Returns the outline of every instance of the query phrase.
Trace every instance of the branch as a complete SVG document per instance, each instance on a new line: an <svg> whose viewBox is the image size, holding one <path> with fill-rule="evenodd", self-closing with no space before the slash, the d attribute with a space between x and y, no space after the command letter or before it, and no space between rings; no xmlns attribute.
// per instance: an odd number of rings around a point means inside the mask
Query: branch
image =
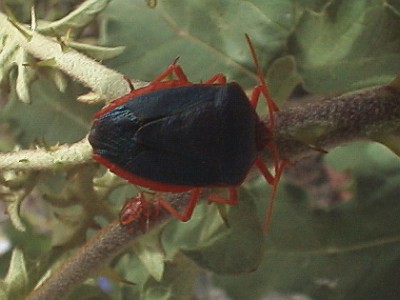
<svg viewBox="0 0 400 300"><path fill-rule="evenodd" d="M20 24L15 25L9 21L6 15L0 13L0 34L7 36L10 41L17 42L19 46L23 48L33 56L43 61L54 61L57 68L79 81L92 90L103 99L113 100L129 92L130 88L128 82L124 79L124 75L119 73L104 66L92 59L70 48L63 50L61 45L56 40L44 36L36 32L28 30L24 25Z"/></svg>
<svg viewBox="0 0 400 300"><path fill-rule="evenodd" d="M312 155L315 151L309 145L328 150L334 147L359 140L369 140L378 141L384 144L397 154L400 155L399 146L391 141L391 137L397 140L400 129L400 90L391 86L385 86L366 90L360 93L329 98L301 105L292 106L281 111L276 116L276 127L274 131L275 141L281 158L293 161ZM264 160L271 165L273 157L268 149L262 155Z"/></svg>
<svg viewBox="0 0 400 300"><path fill-rule="evenodd" d="M0 154L0 170L44 170L63 169L65 168L83 164L91 161L92 153L92 149L86 138L72 145L59 145L48 148L39 148L28 150L23 150L5 153Z"/></svg>
<svg viewBox="0 0 400 300"><path fill-rule="evenodd" d="M52 275L43 282L43 283L30 293L26 300L41 300L62 299L68 296L76 286L94 274L102 266L111 259L128 247L135 240L143 235L142 229L143 227L142 220L138 220L126 226L121 225L116 221L105 227L80 248L59 267L51 272ZM177 196L176 194L164 193L161 197L171 202L177 209L183 209L190 198L190 193L182 193ZM164 223L172 217L166 210L161 210L157 218L150 221L148 231L153 229Z"/></svg>

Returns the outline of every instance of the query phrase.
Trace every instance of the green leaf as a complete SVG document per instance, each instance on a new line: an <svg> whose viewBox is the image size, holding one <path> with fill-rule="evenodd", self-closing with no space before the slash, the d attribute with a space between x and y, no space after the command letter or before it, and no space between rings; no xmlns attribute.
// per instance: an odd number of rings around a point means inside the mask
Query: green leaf
<svg viewBox="0 0 400 300"><path fill-rule="evenodd" d="M146 300L182 300L191 298L193 291L193 283L196 279L200 270L196 266L196 265L182 254L178 254L174 257L173 262L167 262L163 280L159 282L152 278L149 279L143 287L143 290L141 295L141 299Z"/></svg>
<svg viewBox="0 0 400 300"><path fill-rule="evenodd" d="M127 47L126 51L120 56L112 61L111 65L117 67L120 71L133 77L145 80L150 80L160 73L178 56L191 81L205 80L219 72L226 73L229 80L236 80L246 87L253 86L258 82L254 64L243 34L248 33L259 55L261 64L265 69L279 53L284 50L288 38L296 23L299 13L297 4L290 0L270 1L259 0L255 1L225 0L221 1L205 0L196 0L188 2L183 5L180 0L160 1L155 9L149 9L144 1L114 0L105 11L106 22L102 34L103 44L112 45L123 45ZM134 18L134 24L130 21Z"/></svg>
<svg viewBox="0 0 400 300"><path fill-rule="evenodd" d="M51 22L42 21L37 24L32 24L36 31L49 36L56 36L60 41L60 46L64 48L68 46L78 49L82 52L92 56L98 60L108 59L117 56L123 51L124 47L119 47L109 48L91 45L68 40L71 36L75 36L81 33L84 27L90 24L102 10L106 7L110 0L87 0L65 17L57 21ZM14 90L14 79L16 82L15 86L17 97L26 103L30 103L31 99L29 88L31 84L37 77L40 69L36 63L36 68L26 67L31 63L35 65L32 56L16 42L11 33L7 31L7 26L0 27L0 82L5 86L10 85L9 89ZM23 25L17 22L14 17L10 17L8 20L3 16L2 22L6 22L10 21L19 31L25 35L28 41L31 36L31 32ZM61 81L62 75L58 74L60 70L54 71L48 73L56 84L60 91L65 91L65 80ZM16 66L16 76L13 72Z"/></svg>
<svg viewBox="0 0 400 300"><path fill-rule="evenodd" d="M79 32L90 23L91 23L100 12L103 11L110 1L111 0L87 0L66 16L59 20L50 23L46 22L39 24L37 30L42 33L47 34L51 34L56 33L60 36L64 35L68 30L72 30L72 32Z"/></svg>
<svg viewBox="0 0 400 300"><path fill-rule="evenodd" d="M5 33L0 29L1 46L0 53L0 83L4 84L14 80L16 81L15 87L17 95L23 102L30 103L29 86L35 78L35 73L33 69L25 66L25 64L30 62L30 57L24 49L20 48L17 42L4 35ZM17 73L15 76L12 71L17 67Z"/></svg>
<svg viewBox="0 0 400 300"><path fill-rule="evenodd" d="M299 0L298 2L300 7L302 7L306 10L319 11L323 9L327 4L328 3L332 1L333 0Z"/></svg>
<svg viewBox="0 0 400 300"><path fill-rule="evenodd" d="M34 84L31 91L35 101L30 105L23 104L15 98L10 100L0 112L0 120L12 123L14 130L19 130L19 142L23 145L30 145L34 140L43 139L49 144L66 143L75 142L84 137L87 133L90 127L90 121L95 111L98 107L89 108L85 105L75 101L77 93L76 91L67 90L64 94L57 91L54 87L43 79Z"/></svg>
<svg viewBox="0 0 400 300"><path fill-rule="evenodd" d="M159 232L152 232L149 234L145 235L135 244L133 249L135 253L146 268L149 273L156 281L160 281L163 275L164 269L165 254L159 239Z"/></svg>
<svg viewBox="0 0 400 300"><path fill-rule="evenodd" d="M161 234L162 243L167 255L167 259L174 257L179 249L194 249L206 243L211 240L218 240L219 236L225 232L226 232L226 227L215 205L208 205L205 203L199 203L196 207L193 215L190 221L184 223L177 220L174 220L165 226Z"/></svg>
<svg viewBox="0 0 400 300"><path fill-rule="evenodd" d="M307 11L300 20L289 45L289 50L295 57L299 71L304 77L304 87L308 92L316 94L336 94L363 88L387 83L399 73L400 67L400 17L383 2L374 0L348 1L334 0L329 3L322 12L318 13L311 11Z"/></svg>
<svg viewBox="0 0 400 300"><path fill-rule="evenodd" d="M255 205L254 205L251 193L242 190L239 203L230 209L228 218L229 228L225 228L222 233L194 248L183 249L183 253L190 257L202 267L220 274L238 274L253 271L259 266L263 251L263 234Z"/></svg>
<svg viewBox="0 0 400 300"><path fill-rule="evenodd" d="M90 45L82 43L72 42L68 42L68 46L86 55L94 58L98 60L105 60L113 58L121 54L125 49L125 47L103 47L94 45Z"/></svg>
<svg viewBox="0 0 400 300"><path fill-rule="evenodd" d="M24 232L26 229L26 227L21 219L20 214L20 209L22 202L24 199L24 197L21 197L21 192L16 193L12 194L5 198L7 201L6 211L10 218L10 220L15 228L20 231Z"/></svg>
<svg viewBox="0 0 400 300"><path fill-rule="evenodd" d="M329 211L314 211L309 205L303 192L290 193L281 183L269 232L265 241L266 251L260 268L255 273L230 277L217 277L217 283L225 288L233 299L259 299L268 292L277 291L284 293L298 292L314 299L394 299L400 294L399 286L394 282L400 268L398 248L400 241L398 216L400 212L400 204L398 200L400 175L400 162L396 156L382 145L364 142L336 149L327 155L326 159L335 169L342 170L351 168L354 183L349 191L353 198L334 207ZM252 183L253 192L266 196L261 179Z"/></svg>
<svg viewBox="0 0 400 300"><path fill-rule="evenodd" d="M7 299L7 285L2 281L0 281L0 299Z"/></svg>
<svg viewBox="0 0 400 300"><path fill-rule="evenodd" d="M37 225L36 229L35 227L29 223L26 224L26 232L17 231L11 224L7 224L5 228L5 232L10 241L13 245L17 245L24 251L24 255L27 261L30 261L36 259L49 249L50 249L50 237L42 233L37 233L37 226L44 230L49 230L50 226L48 220L43 217L41 219L37 216L30 216L30 220ZM2 261L1 267L4 268L4 261ZM26 237L29 236L29 239ZM32 265L29 266L32 267Z"/></svg>
<svg viewBox="0 0 400 300"><path fill-rule="evenodd" d="M302 79L300 75L297 70L296 63L293 56L284 56L274 61L271 65L268 71L267 78L268 85L271 86L270 91L271 95L273 99L278 105L285 102L289 98L293 91L295 87L301 83Z"/></svg>
<svg viewBox="0 0 400 300"><path fill-rule="evenodd" d="M389 148L394 153L398 156L400 157L400 139L398 134L392 133L387 133L383 134L376 134L370 137L375 141L379 142Z"/></svg>
<svg viewBox="0 0 400 300"><path fill-rule="evenodd" d="M25 289L27 285L28 281L27 273L25 265L26 265L24 255L21 249L15 248L13 251L11 259L9 268L6 276L4 282L7 286L7 291L8 299L20 299L24 298L25 293Z"/></svg>

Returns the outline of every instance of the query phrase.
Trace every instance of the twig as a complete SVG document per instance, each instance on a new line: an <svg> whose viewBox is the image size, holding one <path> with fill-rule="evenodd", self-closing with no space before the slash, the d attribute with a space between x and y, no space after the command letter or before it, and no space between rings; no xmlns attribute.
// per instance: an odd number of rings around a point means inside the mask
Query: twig
<svg viewBox="0 0 400 300"><path fill-rule="evenodd" d="M275 139L281 158L295 161L316 152L308 145L311 144L325 150L341 145L359 140L377 140L382 141L381 136L399 133L400 127L400 91L390 86L375 88L358 93L323 99L318 101L286 108L277 114L275 133ZM272 157L267 150L263 155L264 160L271 163Z"/></svg>
<svg viewBox="0 0 400 300"><path fill-rule="evenodd" d="M18 28L10 22L6 15L0 12L0 33L8 37L10 40L15 41L23 48L32 55L37 58L44 61L49 60L53 60L58 68L91 89L103 99L113 100L129 92L130 88L128 83L125 79L123 75L102 65L94 60L72 49L68 49L68 51L63 51L62 46L56 40L44 36L36 32L28 30L22 25Z"/></svg>
<svg viewBox="0 0 400 300"><path fill-rule="evenodd" d="M95 273L97 269L128 247L135 240L145 233L141 231L144 225L139 220L126 226L121 225L117 222L113 222L104 228L93 237L70 257L59 267L52 271L52 275L47 279L28 296L26 300L42 300L63 299L80 283ZM175 207L182 209L190 198L190 194L184 193L177 195L166 193L161 196L167 200L172 202ZM162 209L156 220L151 220L148 230L151 230L165 222L171 218L170 214Z"/></svg>

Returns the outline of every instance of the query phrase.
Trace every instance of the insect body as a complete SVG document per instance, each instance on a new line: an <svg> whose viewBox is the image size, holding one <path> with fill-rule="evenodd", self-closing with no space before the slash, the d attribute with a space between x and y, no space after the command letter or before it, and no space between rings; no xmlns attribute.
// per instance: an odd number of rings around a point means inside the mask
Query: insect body
<svg viewBox="0 0 400 300"><path fill-rule="evenodd" d="M93 148L94 158L113 172L134 184L163 192L177 192L192 191L191 199L184 213L180 214L168 203L161 200L159 204L182 221L186 221L190 218L199 197L201 189L205 187L229 187L229 200L213 195L209 200L232 204L237 203L236 187L243 182L251 167L255 164L269 183L275 188L283 166L280 162L276 148L272 141L272 127L268 128L259 118L255 110L260 94L264 96L270 109L270 126L274 126L273 112L278 109L270 98L263 76L249 100L241 87L235 82L226 83L225 75L217 74L204 83L195 84L190 82L176 61L147 86L136 90L112 102L96 114L89 136L89 141ZM258 155L267 146L271 147L276 158L275 176L271 175ZM163 81L169 76L174 74L177 79ZM254 58L259 69L253 48L250 44Z"/></svg>

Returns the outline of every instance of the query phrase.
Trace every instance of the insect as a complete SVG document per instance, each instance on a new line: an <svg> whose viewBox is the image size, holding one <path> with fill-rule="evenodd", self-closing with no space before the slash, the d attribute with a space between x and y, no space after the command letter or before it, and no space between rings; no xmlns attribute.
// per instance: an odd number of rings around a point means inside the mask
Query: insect
<svg viewBox="0 0 400 300"><path fill-rule="evenodd" d="M124 205L120 212L119 219L121 225L129 225L136 221L139 225L143 233L149 228L150 221L158 218L160 211L160 205L155 202L151 202L145 199L143 191L136 196L132 198L127 200Z"/></svg>
<svg viewBox="0 0 400 300"><path fill-rule="evenodd" d="M279 157L277 148L273 141L273 132L275 125L275 113L279 110L270 95L253 46L247 34L246 38L256 67L260 82L253 90L250 100L237 82L228 82L225 76L219 73L202 83L191 83L176 60L147 86L132 91L128 94L112 102L96 114L88 139L93 148L93 158L116 174L134 184L156 191L177 193L191 190L191 196L187 206L183 213L178 212L169 202L159 200L160 205L181 221L189 220L197 203L203 188L216 187L228 188L229 199L214 195L209 196L209 201L234 205L238 202L237 188L245 179L251 167L255 165L269 184L273 186L271 199L274 199L278 182L285 164ZM262 122L255 110L261 94L265 99L270 113L269 126ZM267 146L271 149L275 162L273 176L269 171L259 155ZM268 227L273 201L270 202L264 228ZM175 79L166 79L175 74Z"/></svg>

